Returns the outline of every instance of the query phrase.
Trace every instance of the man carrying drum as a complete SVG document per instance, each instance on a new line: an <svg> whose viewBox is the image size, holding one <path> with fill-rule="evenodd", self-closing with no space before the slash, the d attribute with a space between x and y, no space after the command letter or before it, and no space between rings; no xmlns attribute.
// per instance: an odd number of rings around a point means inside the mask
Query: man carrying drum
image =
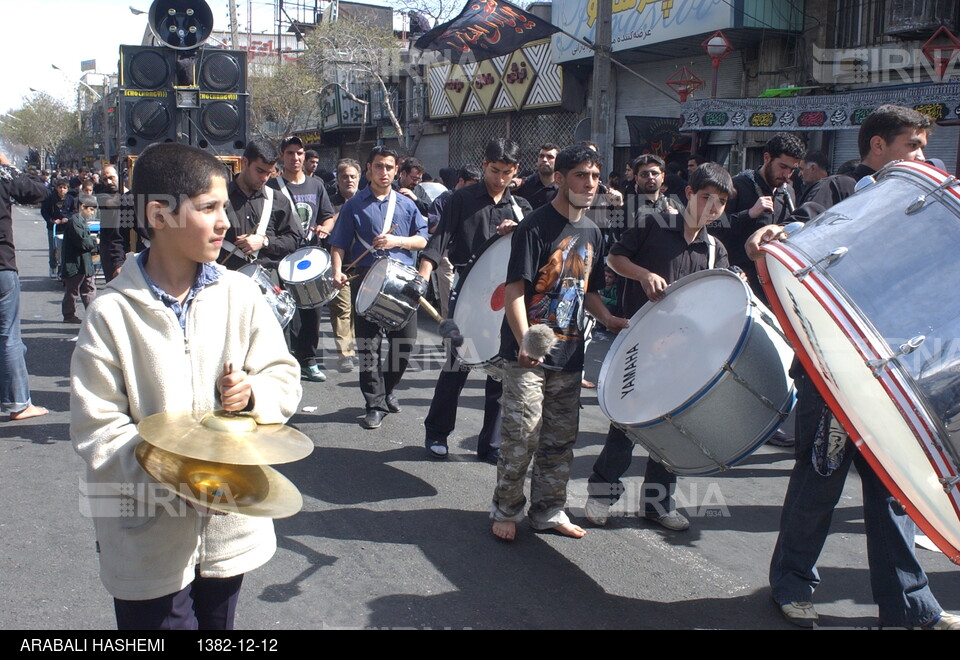
<svg viewBox="0 0 960 660"><path fill-rule="evenodd" d="M879 607L880 626L960 629L960 617L944 612L929 588L927 577L914 552L916 526L837 423L808 375L796 360L791 370L798 392L795 453L796 461L790 477L781 515L780 532L771 562L770 579L773 597L787 620L801 627L814 627L819 617L810 599L820 580L816 565L829 532L833 511L839 501L851 463L855 464L862 483L864 519L873 596ZM905 107L884 104L872 112L862 123L857 139L862 162L851 175L835 175L822 179L808 199L826 209L853 194L856 181L897 160L922 160L931 123L925 115ZM781 236L781 225L767 225L750 236L744 248L753 260L761 258L760 244ZM841 438L842 443L830 443L830 435ZM834 451L814 449L829 444Z"/></svg>
<svg viewBox="0 0 960 660"><path fill-rule="evenodd" d="M526 200L511 195L508 187L519 166L519 145L503 138L496 138L487 144L482 162L483 178L481 182L466 186L454 192L444 207L439 225L422 255L419 272L426 281L449 249L451 262L461 275L464 268L491 237L508 235L532 209ZM429 411L424 421L426 449L433 458L444 459L448 455L447 438L455 427L459 398L469 372L461 369L452 353L440 373ZM498 457L498 450L490 444L497 431L502 390L501 383L488 375L486 381L483 426L478 436L477 451L478 458L495 463ZM480 304L482 301L459 301L458 304Z"/></svg>
<svg viewBox="0 0 960 660"><path fill-rule="evenodd" d="M280 155L272 144L265 140L255 138L246 145L241 161L242 170L228 185L229 203L226 210L230 225L226 233L218 262L232 270L236 270L255 260L266 267L275 268L278 262L299 247L303 239L299 218L286 198L265 185L273 172Z"/></svg>
<svg viewBox="0 0 960 660"><path fill-rule="evenodd" d="M627 229L613 247L607 261L608 266L625 278L622 306L623 315L629 319L649 300L661 300L668 286L682 277L707 269L730 267L724 245L707 233L706 226L721 215L734 189L730 174L717 163L704 163L691 174L686 189L688 204L683 213L650 213L639 216L635 225ZM585 508L587 519L597 526L606 525L611 505L618 501L624 489L620 479L630 466L634 444L619 426L611 424L603 450L594 465L588 484L589 495ZM672 496L677 476L651 457L647 463L640 505L640 515L674 531L683 531L689 527L689 521L677 510ZM666 377L666 374L646 374L649 378Z"/></svg>
<svg viewBox="0 0 960 660"><path fill-rule="evenodd" d="M426 246L427 222L410 199L392 190L391 184L397 169L397 152L379 145L371 151L366 162L366 175L369 185L344 203L329 239L334 282L339 287L344 286L354 272L361 282L378 257L388 257L410 267L415 266L414 253ZM360 425L367 429L378 429L387 413L399 413L401 409L394 391L404 373L417 338L417 320L415 312L408 323L398 329L384 330L377 324L357 314L357 297L361 285L351 286L359 365L359 383L365 402L366 413ZM409 283L415 298L422 296L426 289L426 281L419 277ZM383 335L389 343L387 366L381 364L380 351ZM344 258L357 263L353 273L344 273Z"/></svg>

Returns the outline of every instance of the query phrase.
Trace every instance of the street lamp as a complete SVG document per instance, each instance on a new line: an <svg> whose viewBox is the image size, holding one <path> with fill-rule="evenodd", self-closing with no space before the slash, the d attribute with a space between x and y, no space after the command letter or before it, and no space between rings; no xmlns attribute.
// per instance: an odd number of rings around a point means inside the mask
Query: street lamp
<svg viewBox="0 0 960 660"><path fill-rule="evenodd" d="M700 45L711 59L713 70L711 98L716 98L717 94L718 71L720 62L734 50L732 45L722 32L718 30Z"/></svg>

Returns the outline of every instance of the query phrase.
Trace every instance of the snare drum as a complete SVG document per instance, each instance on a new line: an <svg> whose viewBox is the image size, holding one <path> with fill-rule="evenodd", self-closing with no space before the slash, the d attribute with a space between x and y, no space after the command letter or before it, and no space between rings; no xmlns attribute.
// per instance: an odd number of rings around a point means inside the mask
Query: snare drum
<svg viewBox="0 0 960 660"><path fill-rule="evenodd" d="M356 313L389 331L397 330L405 326L416 312L420 299L408 296L403 290L404 285L414 279L418 274L416 270L397 261L382 256L376 260L363 279L356 297Z"/></svg>
<svg viewBox="0 0 960 660"><path fill-rule="evenodd" d="M278 274L299 308L313 308L320 307L336 297L338 290L332 279L332 264L330 254L324 249L317 247L304 247L283 258L278 266Z"/></svg>
<svg viewBox="0 0 960 660"><path fill-rule="evenodd" d="M292 318L296 310L296 305L292 296L286 291L274 283L267 271L259 265L251 263L238 269L238 272L251 278L257 283L267 302L282 327L286 327Z"/></svg>
<svg viewBox="0 0 960 660"><path fill-rule="evenodd" d="M481 368L494 378L500 378L502 361L499 356L502 321L504 316L504 296L506 267L511 251L512 235L492 237L485 243L467 265L460 277L451 300L450 315L460 330L465 342L456 349L460 364L472 369Z"/></svg>
<svg viewBox="0 0 960 660"><path fill-rule="evenodd" d="M781 242L768 243L758 269L772 305L807 372L830 407L891 493L898 499L925 534L955 563L960 563L960 494L957 487L960 452L960 309L960 262L960 188L954 178L924 163L902 162L885 167L873 177L877 181L837 204Z"/></svg>
<svg viewBox="0 0 960 660"><path fill-rule="evenodd" d="M671 471L680 474L709 474L736 464L760 446L776 431L795 404L795 389L787 371L794 356L772 316L737 275L727 270L708 270L689 275L668 286L664 299L646 304L630 319L629 327L619 333L605 358L599 378L598 398L602 411L634 441L641 444Z"/></svg>

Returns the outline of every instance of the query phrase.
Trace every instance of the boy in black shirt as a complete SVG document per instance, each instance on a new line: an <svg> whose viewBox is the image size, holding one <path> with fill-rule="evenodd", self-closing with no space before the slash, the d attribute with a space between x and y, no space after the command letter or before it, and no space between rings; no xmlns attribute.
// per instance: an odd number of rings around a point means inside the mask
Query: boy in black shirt
<svg viewBox="0 0 960 660"><path fill-rule="evenodd" d="M711 268L728 268L729 260L723 244L707 234L706 225L720 217L734 189L731 177L722 167L714 163L705 163L692 172L685 192L689 201L683 214L648 214L634 227L628 228L612 248L607 263L612 269L625 278L622 305L623 316L630 318L649 300L661 300L668 285L687 275ZM618 500L624 489L620 479L630 466L634 444L619 427L611 424L604 447L593 468L588 487L590 495L586 504L586 516L593 524L606 525L610 506ZM641 504L645 507L641 514L676 532L689 528L688 520L676 510L671 496L676 484L676 475L668 471L658 462L650 458L647 466ZM646 491L654 493L648 499Z"/></svg>
<svg viewBox="0 0 960 660"><path fill-rule="evenodd" d="M584 306L608 328L615 331L627 326L625 320L611 315L596 292L603 284L604 242L599 228L583 214L593 203L599 183L599 155L591 149L580 145L566 148L557 155L555 175L559 190L553 201L530 214L514 231L506 280L504 325L502 329L500 356L504 359L500 458L491 514L494 535L506 541L515 539L516 523L523 518L526 501L523 492L527 468L533 459L530 517L533 528L553 531L579 539L586 532L570 522L565 512L566 490L578 428L580 387L584 350ZM539 323L552 328L558 345L544 358L531 358L522 340L528 328Z"/></svg>

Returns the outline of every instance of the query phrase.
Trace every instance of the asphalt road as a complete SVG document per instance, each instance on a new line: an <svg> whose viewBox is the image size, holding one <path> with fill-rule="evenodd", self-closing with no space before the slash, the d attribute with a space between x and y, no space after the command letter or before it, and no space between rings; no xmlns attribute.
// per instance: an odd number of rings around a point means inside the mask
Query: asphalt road
<svg viewBox="0 0 960 660"><path fill-rule="evenodd" d="M364 412L355 374L337 374L329 322L322 340L329 366L327 383L305 383L301 411L291 422L315 441L316 449L306 460L278 468L302 490L305 506L299 515L276 522L279 550L270 563L246 576L237 619L237 629L286 630L336 628L489 629L691 629L696 628L791 629L772 602L766 576L793 452L766 446L724 475L681 479L677 498L693 525L684 534L665 531L635 517L644 459L640 449L626 480L628 491L607 528L591 528L581 541L533 531L524 522L514 543L499 542L491 534L487 512L496 471L472 455L482 416L483 379L469 378L447 462L430 461L424 452L422 426L440 365L436 325L421 313L421 351L401 385L402 414L390 415L378 431L364 431L357 423ZM7 629L112 629L112 601L100 583L91 522L80 515L78 483L84 467L68 441L68 365L78 327L60 322L61 287L47 278L44 226L35 208L15 208L15 228L23 292L22 323L34 402L52 409L49 416L18 423L0 422L0 598L0 627ZM852 472L819 567L823 582L815 597L823 628L876 626L876 609L871 600L858 477ZM588 473L602 445L608 423L597 404L595 391L585 391L568 504L573 516L582 515ZM960 610L960 571L939 553L918 550L935 592L946 609ZM587 376L596 380L609 341L594 341L588 354Z"/></svg>

